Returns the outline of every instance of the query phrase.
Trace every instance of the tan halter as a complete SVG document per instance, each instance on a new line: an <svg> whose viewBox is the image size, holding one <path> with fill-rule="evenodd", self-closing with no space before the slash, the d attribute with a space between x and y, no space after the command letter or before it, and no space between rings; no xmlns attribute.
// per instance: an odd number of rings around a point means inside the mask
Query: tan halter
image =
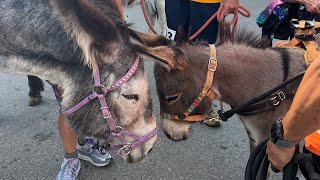
<svg viewBox="0 0 320 180"><path fill-rule="evenodd" d="M179 115L173 115L162 112L160 113L161 119L170 119L188 121L200 121L204 120L208 118L207 115L189 115L200 103L203 99L204 97L208 97L212 102L215 99L216 95L212 89L211 89L213 81L214 81L214 74L216 70L217 66L216 49L215 45L210 45L210 58L208 64L207 72L206 81L203 88L201 92L198 96L184 113Z"/></svg>
<svg viewBox="0 0 320 180"><path fill-rule="evenodd" d="M316 28L320 28L320 22L307 21L303 20L299 21L295 19L294 18L291 22L292 26L295 27L295 33L298 35L292 39L287 43L280 43L275 46L278 47L297 47L301 48L301 47L306 49L304 56L306 63L309 64L315 60L320 55L320 51L318 46L314 40L304 40L304 38L313 37L316 33Z"/></svg>

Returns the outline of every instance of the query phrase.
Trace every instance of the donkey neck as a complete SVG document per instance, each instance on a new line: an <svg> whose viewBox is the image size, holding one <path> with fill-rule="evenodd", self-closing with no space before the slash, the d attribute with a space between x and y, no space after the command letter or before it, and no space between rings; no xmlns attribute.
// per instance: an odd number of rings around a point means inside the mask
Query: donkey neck
<svg viewBox="0 0 320 180"><path fill-rule="evenodd" d="M53 84L57 84L61 87L66 89L66 90L75 88L76 84L81 80L84 85L87 81L91 81L91 77L92 71L87 67L79 63L77 64L72 64L64 62L59 61L46 56L47 57L28 58L23 56L13 55L7 55L9 56L2 55L0 62L0 72L6 72L18 74L36 75L42 79L47 80L53 83Z"/></svg>
<svg viewBox="0 0 320 180"><path fill-rule="evenodd" d="M270 48L268 49L259 49L242 45L234 45L229 44L217 47L217 53L218 65L215 77L215 85L221 96L222 101L234 105L239 104L259 95L269 90L282 82L284 77L282 57L280 52ZM288 50L291 54L288 58L291 59L289 69L289 75L296 74L296 72L302 71L305 67L303 57L303 53L299 50L294 51Z"/></svg>

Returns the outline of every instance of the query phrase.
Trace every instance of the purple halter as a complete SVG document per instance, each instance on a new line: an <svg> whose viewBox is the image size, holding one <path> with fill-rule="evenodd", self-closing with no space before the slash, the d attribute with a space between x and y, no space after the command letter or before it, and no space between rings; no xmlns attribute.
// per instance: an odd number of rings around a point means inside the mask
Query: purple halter
<svg viewBox="0 0 320 180"><path fill-rule="evenodd" d="M96 66L96 70L94 73L94 84L93 93L88 96L79 103L70 109L63 112L64 116L68 116L78 110L92 100L98 98L100 102L103 117L107 122L111 131L110 135L105 142L110 143L113 138L118 138L122 144L114 145L108 149L114 150L118 150L118 153L116 155L122 156L123 155L127 155L134 149L140 146L146 142L151 138L157 133L158 127L154 129L146 135L141 137L135 134L125 130L121 126L117 126L115 122L110 113L105 96L107 93L112 91L118 88L129 80L133 75L136 71L139 65L140 57L137 57L134 64L128 72L121 78L112 84L110 88L107 88L102 85L100 79L100 75L98 66ZM133 138L136 141L130 143L126 140L126 136ZM101 92L96 92L97 88L101 88Z"/></svg>

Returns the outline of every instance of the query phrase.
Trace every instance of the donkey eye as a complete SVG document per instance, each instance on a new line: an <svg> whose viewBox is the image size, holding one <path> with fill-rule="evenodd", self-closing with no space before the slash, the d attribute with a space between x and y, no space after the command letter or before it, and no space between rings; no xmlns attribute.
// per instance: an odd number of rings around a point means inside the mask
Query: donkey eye
<svg viewBox="0 0 320 180"><path fill-rule="evenodd" d="M177 95L169 96L166 97L167 102L169 103L177 100L180 96L180 94Z"/></svg>
<svg viewBox="0 0 320 180"><path fill-rule="evenodd" d="M121 95L127 99L133 99L137 101L139 100L139 98L137 94L134 94L126 95L123 94Z"/></svg>

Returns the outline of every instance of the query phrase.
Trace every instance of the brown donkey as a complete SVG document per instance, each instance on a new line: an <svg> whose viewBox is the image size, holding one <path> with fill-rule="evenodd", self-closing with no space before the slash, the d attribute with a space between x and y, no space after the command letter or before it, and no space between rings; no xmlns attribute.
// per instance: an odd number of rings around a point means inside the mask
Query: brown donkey
<svg viewBox="0 0 320 180"><path fill-rule="evenodd" d="M211 89L217 96L215 97L228 104L235 106L245 102L264 93L291 77L306 69L306 64L303 56L304 52L302 49L268 48L268 43L253 33L243 29L232 36L229 29L221 30L219 40L216 46L217 67L213 79L213 83ZM185 41L179 41L178 46L181 58L176 58L174 62L167 61L167 64L174 64L170 68L157 63L154 70L161 111L172 115L182 115L195 100L205 84L210 56L210 49L208 43L200 43L192 44ZM290 106L292 99L288 97L282 101L277 107L269 111L249 116L239 116L246 129L250 142L250 148L251 150L261 141L269 136L272 122L278 118L284 116ZM181 140L186 139L190 131L192 123L185 121L162 118L162 127L167 136L172 140ZM190 115L209 113L212 102L209 98L205 97ZM290 91L293 95L300 82L296 82L290 85Z"/></svg>

